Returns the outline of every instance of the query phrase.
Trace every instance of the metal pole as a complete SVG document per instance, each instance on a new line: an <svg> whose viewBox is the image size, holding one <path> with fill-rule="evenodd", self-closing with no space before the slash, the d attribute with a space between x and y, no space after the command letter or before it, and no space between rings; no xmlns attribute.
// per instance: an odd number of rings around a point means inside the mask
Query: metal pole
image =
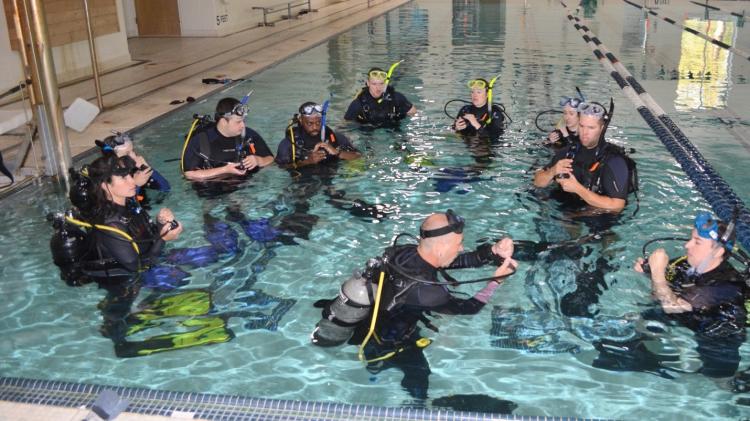
<svg viewBox="0 0 750 421"><path fill-rule="evenodd" d="M18 4L18 0L13 0L13 20L16 33L16 37L18 42L19 53L21 57L24 76L24 79L31 79L34 86L30 87L28 83L24 82L28 91L30 103L33 105L38 102L39 95L38 88L36 88L36 82L34 82L35 77L31 73L29 58L27 49L26 36L23 30L20 19L20 8Z"/></svg>
<svg viewBox="0 0 750 421"><path fill-rule="evenodd" d="M291 10L291 2L287 4L288 8L288 15L287 19L291 20L292 19Z"/></svg>
<svg viewBox="0 0 750 421"><path fill-rule="evenodd" d="M99 77L98 62L95 47L95 42L90 15L88 4L88 0L83 0L84 13L85 17L90 55L92 66L92 70L96 94L98 106L101 111L104 108L103 103L101 87Z"/></svg>
<svg viewBox="0 0 750 421"><path fill-rule="evenodd" d="M23 0L25 11L30 22L30 30L33 53L36 59L35 70L39 78L37 82L41 92L41 99L44 104L43 111L46 118L46 122L49 126L49 140L55 154L47 157L47 159L56 159L55 174L62 188L69 192L70 183L68 171L72 164L69 144L62 114L61 102L51 48L48 35L43 5L43 0Z"/></svg>

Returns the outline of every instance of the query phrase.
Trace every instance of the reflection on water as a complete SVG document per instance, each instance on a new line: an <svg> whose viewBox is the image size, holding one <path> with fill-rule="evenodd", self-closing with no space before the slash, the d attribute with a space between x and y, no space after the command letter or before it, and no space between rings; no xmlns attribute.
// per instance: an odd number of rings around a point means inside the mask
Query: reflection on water
<svg viewBox="0 0 750 421"><path fill-rule="evenodd" d="M726 108L732 61L732 53L728 50L714 45L708 41L683 30L681 45L681 52L679 64L679 78L675 108L680 111L702 108ZM698 18L689 18L685 20L684 26L705 34L726 44L733 45L736 38L736 19L728 15L725 19L717 18L706 20Z"/></svg>

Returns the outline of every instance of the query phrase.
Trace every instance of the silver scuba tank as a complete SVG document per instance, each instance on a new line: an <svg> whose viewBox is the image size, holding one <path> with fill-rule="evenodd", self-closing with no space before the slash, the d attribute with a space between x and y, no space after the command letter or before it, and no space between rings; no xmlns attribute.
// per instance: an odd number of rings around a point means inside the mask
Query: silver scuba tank
<svg viewBox="0 0 750 421"><path fill-rule="evenodd" d="M326 306L323 310L321 319L316 326L311 336L312 344L325 347L341 345L351 337L356 327L367 318L370 313L372 305L371 297L375 294L374 284L358 272L342 284L339 295Z"/></svg>

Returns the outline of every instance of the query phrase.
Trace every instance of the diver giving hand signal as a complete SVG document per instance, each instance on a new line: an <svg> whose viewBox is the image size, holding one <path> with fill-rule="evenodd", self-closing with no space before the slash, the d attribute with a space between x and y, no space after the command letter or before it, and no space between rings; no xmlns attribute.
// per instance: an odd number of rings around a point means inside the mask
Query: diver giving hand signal
<svg viewBox="0 0 750 421"><path fill-rule="evenodd" d="M512 257L514 250L514 244L512 239L506 237L492 246L492 253L503 259L502 263L495 271L493 276L497 278L493 281L499 284L503 283L505 277L515 272L518 264Z"/></svg>

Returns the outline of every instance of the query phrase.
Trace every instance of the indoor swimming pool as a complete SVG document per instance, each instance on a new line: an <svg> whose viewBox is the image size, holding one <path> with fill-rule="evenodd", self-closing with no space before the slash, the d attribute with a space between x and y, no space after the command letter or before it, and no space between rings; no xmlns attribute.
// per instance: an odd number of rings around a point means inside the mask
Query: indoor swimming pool
<svg viewBox="0 0 750 421"><path fill-rule="evenodd" d="M1 376L281 399L389 406L451 407L454 395L473 395L478 403L461 409L492 410L518 415L627 419L738 419L750 413L746 395L732 393L728 385L693 372L700 365L690 329L644 321L638 314L653 307L649 279L631 270L647 239L670 236L686 237L696 212L712 209L597 60L556 1L416 0L208 97L203 98L131 132L147 161L173 184L160 206L169 206L185 229L180 239L168 246L163 266L184 280L178 289L143 288L135 299L127 322L127 344L117 347L103 334L113 327L103 321L111 304L94 284L73 288L61 281L48 247L52 229L46 215L68 209L69 202L50 181L4 199L0 231L4 301L0 306L0 370ZM312 303L337 295L341 283L387 247L398 233L418 234L421 221L429 214L449 209L465 217L464 244L467 250L503 237L567 245L534 253L496 292L490 303L475 316L436 316L439 333L421 329L434 342L424 351L431 368L427 402L415 400L400 385L403 372L392 369L373 374L357 359L357 346L321 348L310 345L310 335L321 314ZM750 149L737 134L747 127L749 61L733 59L726 51L667 25L644 19L643 12L619 1L587 2L580 15L674 119L741 198L750 198L750 180L745 169ZM262 135L274 153L292 116L302 102L331 100L327 124L350 138L364 158L342 163L333 179L304 180L275 165L264 169L230 194L202 198L180 174L178 159L194 114L212 113L216 102L226 96L241 97L252 90L247 124ZM595 235L589 219L565 212L545 191L532 188L533 173L552 157L533 121L539 112L557 108L561 96L574 96L576 86L591 100L617 104L607 139L633 151L640 177L640 190L604 235ZM342 117L370 67L386 67L404 59L395 72L395 85L420 111L397 128L361 128ZM443 105L452 98L469 99L467 80L498 76L493 100L503 104L512 121L498 143L466 141L452 133ZM598 353L591 343L602 338L625 342L642 332L651 332L650 351L664 360L645 371L611 371L591 366ZM220 221L240 240L238 249L205 266L180 264L173 250L206 246L206 221ZM739 48L750 47L750 38L732 16L704 18L703 8L696 7L683 15L683 24L712 30ZM180 337L185 349L162 349L153 342L155 336ZM451 272L460 280L491 276L493 267ZM742 345L740 370L749 367L750 347ZM457 290L472 296L483 284L468 284ZM671 256L681 254L681 243L664 243ZM380 211L376 218L361 210L364 203ZM571 293L583 302L575 310L569 307ZM306 227L292 232L284 242L278 239L290 227Z"/></svg>

